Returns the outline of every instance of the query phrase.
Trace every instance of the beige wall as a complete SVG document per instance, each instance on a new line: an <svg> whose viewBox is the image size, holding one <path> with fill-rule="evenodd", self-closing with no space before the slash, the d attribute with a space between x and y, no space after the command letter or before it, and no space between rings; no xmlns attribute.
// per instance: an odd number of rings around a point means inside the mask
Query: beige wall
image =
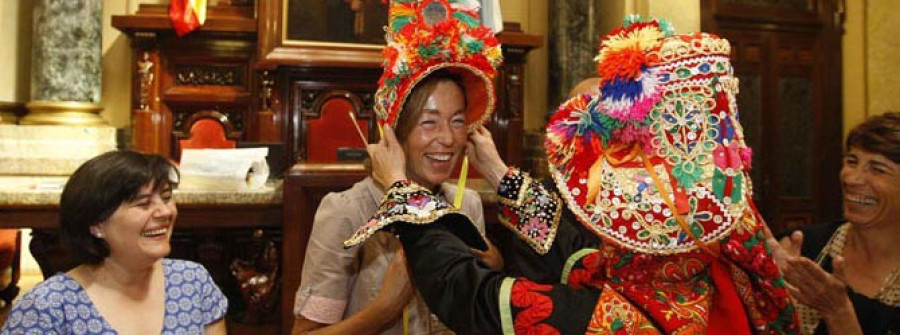
<svg viewBox="0 0 900 335"><path fill-rule="evenodd" d="M31 42L32 0L17 0L13 1L0 1L0 39L5 47L0 48L0 101L11 102L27 102L30 96L30 64Z"/></svg>
<svg viewBox="0 0 900 335"><path fill-rule="evenodd" d="M642 0L600 0L601 16L601 33L606 34L614 28L622 25L623 20L627 15L636 14L647 17L664 18L673 24L676 33L688 33L700 30L700 0L668 0L664 1Z"/></svg>
<svg viewBox="0 0 900 335"><path fill-rule="evenodd" d="M900 111L900 96L896 92L900 87L900 45L900 41L896 36L900 28L900 21L896 17L897 0L868 0L866 11L866 54L867 60L866 64L868 100L867 110L869 114L880 114L887 111Z"/></svg>
<svg viewBox="0 0 900 335"><path fill-rule="evenodd" d="M874 0L862 0L858 1L847 1L846 20L844 24L845 33L842 39L842 60L843 120L844 136L854 126L862 121L868 113L866 105L866 57L865 52L866 48L865 29L865 2Z"/></svg>
<svg viewBox="0 0 900 335"><path fill-rule="evenodd" d="M867 116L880 114L887 111L900 111L900 96L894 91L900 88L900 50L900 41L895 38L896 32L900 30L900 21L893 15L896 0L860 0L847 2L845 27L845 34L843 38L843 117L845 134L856 125L863 121Z"/></svg>

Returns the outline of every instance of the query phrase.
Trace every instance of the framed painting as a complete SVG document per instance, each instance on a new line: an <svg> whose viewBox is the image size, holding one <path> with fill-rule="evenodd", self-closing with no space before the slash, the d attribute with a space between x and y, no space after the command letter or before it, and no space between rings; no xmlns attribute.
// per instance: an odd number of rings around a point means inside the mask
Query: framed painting
<svg viewBox="0 0 900 335"><path fill-rule="evenodd" d="M381 52L384 42L384 32L383 27L387 24L388 6L380 0L259 0L258 5L258 67L273 69L281 65L296 66L379 67L382 59Z"/></svg>
<svg viewBox="0 0 900 335"><path fill-rule="evenodd" d="M388 5L379 0L285 0L288 15L284 19L286 27L285 31L287 40L292 41L375 44L384 44L384 32L383 28L387 23Z"/></svg>

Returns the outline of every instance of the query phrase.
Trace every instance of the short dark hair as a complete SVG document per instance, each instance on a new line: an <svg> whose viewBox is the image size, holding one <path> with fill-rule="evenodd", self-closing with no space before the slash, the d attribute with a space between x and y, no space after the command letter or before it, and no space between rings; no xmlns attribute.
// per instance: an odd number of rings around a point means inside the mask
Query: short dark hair
<svg viewBox="0 0 900 335"><path fill-rule="evenodd" d="M850 151L850 148L857 148L865 151L882 155L895 163L900 163L900 113L894 112L888 112L883 114L869 117L862 123L853 128L850 132L845 142L846 150Z"/></svg>
<svg viewBox="0 0 900 335"><path fill-rule="evenodd" d="M91 234L91 227L109 218L121 204L135 199L144 185L152 185L154 193L168 186L174 188L179 180L178 170L167 158L158 155L144 154L132 151L111 151L90 159L79 167L71 176L67 182L60 198L60 220L61 238L64 245L78 264L97 264L110 255L109 247L105 241Z"/></svg>
<svg viewBox="0 0 900 335"><path fill-rule="evenodd" d="M420 116L429 96L433 93L440 82L451 82L457 85L464 94L467 90L462 83L462 79L458 76L442 69L434 72L428 75L412 88L412 90L405 101L397 118L395 130L395 134L399 142L403 143L409 135L414 127ZM464 106L468 104L465 100ZM464 98L467 96L463 94Z"/></svg>

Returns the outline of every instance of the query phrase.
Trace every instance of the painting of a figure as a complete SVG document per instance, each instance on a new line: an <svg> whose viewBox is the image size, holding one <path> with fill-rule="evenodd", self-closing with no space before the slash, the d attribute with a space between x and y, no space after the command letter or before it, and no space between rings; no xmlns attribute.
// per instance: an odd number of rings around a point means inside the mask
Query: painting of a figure
<svg viewBox="0 0 900 335"><path fill-rule="evenodd" d="M384 44L384 32L383 28L387 22L387 5L380 0L288 0L287 20L287 39L294 40L346 43Z"/></svg>

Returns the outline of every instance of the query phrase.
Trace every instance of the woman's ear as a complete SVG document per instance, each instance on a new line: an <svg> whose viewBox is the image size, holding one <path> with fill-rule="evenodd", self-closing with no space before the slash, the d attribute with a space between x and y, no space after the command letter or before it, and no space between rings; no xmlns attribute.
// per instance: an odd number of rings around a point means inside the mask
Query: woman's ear
<svg viewBox="0 0 900 335"><path fill-rule="evenodd" d="M90 227L90 233L97 238L102 238L103 236L102 230L99 223L91 226Z"/></svg>

